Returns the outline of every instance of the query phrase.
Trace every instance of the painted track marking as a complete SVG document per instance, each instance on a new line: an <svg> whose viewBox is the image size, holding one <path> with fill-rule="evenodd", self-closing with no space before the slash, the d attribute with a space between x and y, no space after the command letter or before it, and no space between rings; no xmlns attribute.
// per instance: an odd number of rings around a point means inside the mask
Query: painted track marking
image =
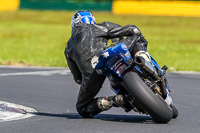
<svg viewBox="0 0 200 133"><path fill-rule="evenodd" d="M71 72L68 70L50 70L48 71L41 71L27 72L23 72L9 73L1 73L0 75L1 77L6 76L16 76L31 75L36 75L49 76L54 74L67 75Z"/></svg>
<svg viewBox="0 0 200 133"><path fill-rule="evenodd" d="M29 107L27 107L20 105L16 104L3 101L0 101L0 122L10 121L23 119L28 118L35 116L33 113L38 112L34 109Z"/></svg>

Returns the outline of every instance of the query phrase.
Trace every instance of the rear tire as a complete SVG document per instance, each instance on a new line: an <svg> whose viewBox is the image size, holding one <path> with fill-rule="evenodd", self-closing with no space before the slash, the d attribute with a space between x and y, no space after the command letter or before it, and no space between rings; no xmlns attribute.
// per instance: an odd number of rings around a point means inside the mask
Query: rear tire
<svg viewBox="0 0 200 133"><path fill-rule="evenodd" d="M172 110L162 98L154 94L148 87L140 77L137 73L133 72L129 72L127 73L126 73L122 82L124 87L136 101L155 121L161 123L165 123L169 122L172 118L173 114L173 111Z"/></svg>

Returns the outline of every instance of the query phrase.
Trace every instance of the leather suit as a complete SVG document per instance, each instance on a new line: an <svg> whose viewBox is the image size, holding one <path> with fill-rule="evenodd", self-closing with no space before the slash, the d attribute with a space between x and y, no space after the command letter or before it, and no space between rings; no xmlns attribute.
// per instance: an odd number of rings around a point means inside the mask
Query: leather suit
<svg viewBox="0 0 200 133"><path fill-rule="evenodd" d="M101 52L107 48L108 48L107 44L110 39L116 43L114 44L121 43L125 43L128 47L133 57L136 52L140 50L147 51L147 42L138 28L134 25L130 25L122 26L109 22L104 22L99 24L88 24L84 23L80 24L72 29L72 34L69 40L65 49L65 55L69 68L71 71L74 79L76 83L81 84L76 106L78 113L84 117L92 117L102 111L98 108L97 103L97 99L99 99L95 97L101 88L104 81L105 77L102 75L97 74L94 70L94 66L92 65L92 61L94 57L98 57Z"/></svg>

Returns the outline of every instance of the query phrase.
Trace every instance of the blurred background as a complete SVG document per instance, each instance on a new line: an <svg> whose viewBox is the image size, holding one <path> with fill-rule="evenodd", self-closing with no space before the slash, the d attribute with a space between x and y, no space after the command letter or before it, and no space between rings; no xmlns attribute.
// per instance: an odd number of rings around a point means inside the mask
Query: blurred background
<svg viewBox="0 0 200 133"><path fill-rule="evenodd" d="M64 50L67 42L71 34L71 18L76 11L81 10L91 10L95 17L98 24L104 21L109 21L123 25L133 24L139 27L145 37L148 41L148 52L156 59L160 66L167 65L170 71L200 71L200 9L200 0L161 0L163 1L155 0L86 0L10 0L0 0L0 65L32 66L45 66L68 67L64 55Z"/></svg>

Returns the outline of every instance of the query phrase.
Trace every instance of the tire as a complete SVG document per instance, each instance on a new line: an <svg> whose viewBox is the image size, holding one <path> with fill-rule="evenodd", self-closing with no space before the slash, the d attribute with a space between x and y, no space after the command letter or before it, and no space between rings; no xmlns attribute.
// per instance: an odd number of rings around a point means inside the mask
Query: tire
<svg viewBox="0 0 200 133"><path fill-rule="evenodd" d="M173 113L173 118L172 116L173 119L177 118L178 114L178 110L177 109L174 105L170 105L171 109L172 107Z"/></svg>
<svg viewBox="0 0 200 133"><path fill-rule="evenodd" d="M153 93L144 82L137 73L133 72L129 72L125 74L125 75L122 82L124 87L136 101L153 119L154 120L159 123L165 123L169 122L172 118L173 116L173 112L172 110L163 99Z"/></svg>

